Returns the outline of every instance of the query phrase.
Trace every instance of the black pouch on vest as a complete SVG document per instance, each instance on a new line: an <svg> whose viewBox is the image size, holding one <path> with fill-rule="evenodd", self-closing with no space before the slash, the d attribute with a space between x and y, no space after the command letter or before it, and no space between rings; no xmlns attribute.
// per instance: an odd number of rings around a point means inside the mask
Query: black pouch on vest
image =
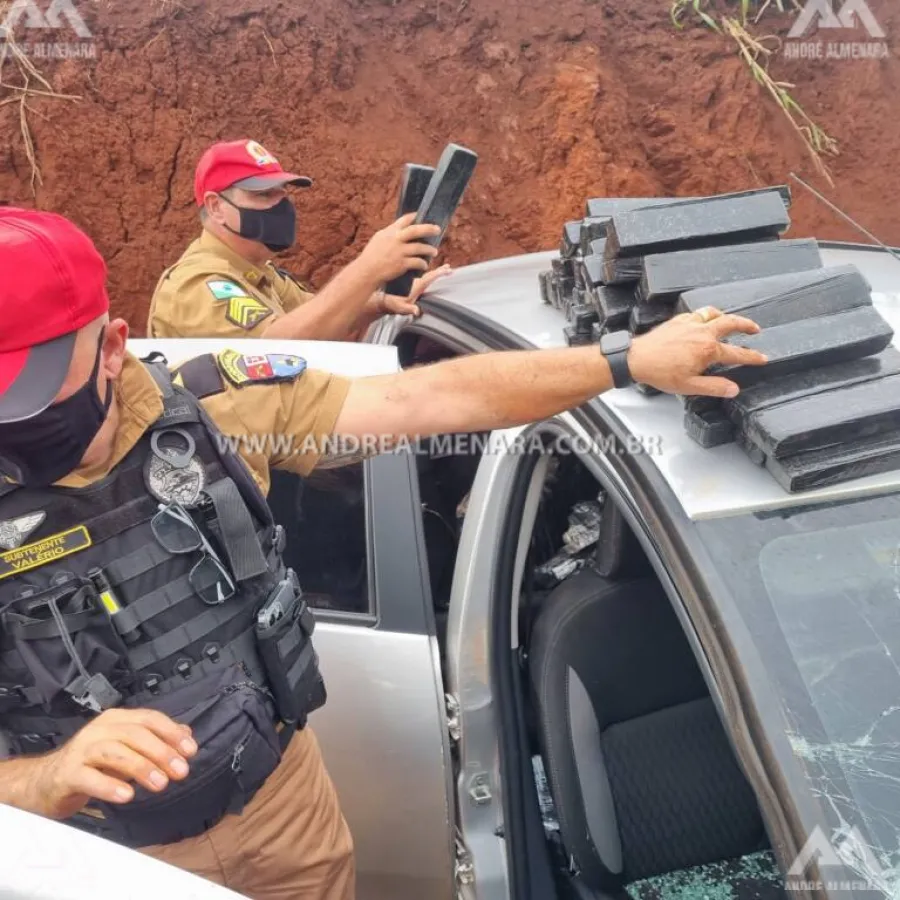
<svg viewBox="0 0 900 900"><path fill-rule="evenodd" d="M315 620L290 572L290 577L281 582L259 613L256 628L258 647L279 714L284 721L302 729L306 724L308 715L326 703L326 692L324 682L319 671L318 658L311 640L315 624Z"/></svg>
<svg viewBox="0 0 900 900"><path fill-rule="evenodd" d="M0 616L0 628L12 642L34 681L37 692L46 708L67 696L84 708L98 713L121 703L121 691L127 690L133 678L127 659L126 648L100 603L94 587L88 581L73 576L48 589L30 594L12 603Z"/></svg>
<svg viewBox="0 0 900 900"><path fill-rule="evenodd" d="M239 813L278 765L282 754L271 697L267 691L248 679L240 666L230 666L223 670L185 684L182 688L159 698L152 706L178 722L191 726L198 753L189 761L190 773L183 781L171 780L163 792L156 794L136 785L134 798L128 805L96 804L106 819L105 837L134 848L175 842L204 833L229 813Z"/></svg>

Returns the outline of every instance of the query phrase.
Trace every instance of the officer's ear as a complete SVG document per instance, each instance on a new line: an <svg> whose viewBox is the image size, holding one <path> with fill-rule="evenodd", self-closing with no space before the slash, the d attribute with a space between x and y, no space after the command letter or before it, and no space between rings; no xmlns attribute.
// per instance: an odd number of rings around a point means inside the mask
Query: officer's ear
<svg viewBox="0 0 900 900"><path fill-rule="evenodd" d="M107 380L115 381L120 376L124 362L126 351L126 346L129 333L129 326L124 319L118 318L111 321L106 325L101 357L101 369Z"/></svg>
<svg viewBox="0 0 900 900"><path fill-rule="evenodd" d="M205 222L210 221L215 222L220 225L226 225L226 208L227 204L220 194L213 192L207 192L204 197L203 207L201 209L201 220Z"/></svg>
<svg viewBox="0 0 900 900"><path fill-rule="evenodd" d="M203 205L200 211L200 218L205 222L214 222L218 225L228 225L228 200L220 194L217 194L212 191L207 191L203 199Z"/></svg>

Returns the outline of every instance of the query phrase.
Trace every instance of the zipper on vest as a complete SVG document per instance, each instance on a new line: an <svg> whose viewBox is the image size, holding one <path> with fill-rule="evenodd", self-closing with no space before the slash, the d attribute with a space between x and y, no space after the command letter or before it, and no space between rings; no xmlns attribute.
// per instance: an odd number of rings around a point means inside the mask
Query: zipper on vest
<svg viewBox="0 0 900 900"><path fill-rule="evenodd" d="M232 772L238 775L242 772L242 757L246 747L246 743L240 742L235 748L232 755L231 768Z"/></svg>

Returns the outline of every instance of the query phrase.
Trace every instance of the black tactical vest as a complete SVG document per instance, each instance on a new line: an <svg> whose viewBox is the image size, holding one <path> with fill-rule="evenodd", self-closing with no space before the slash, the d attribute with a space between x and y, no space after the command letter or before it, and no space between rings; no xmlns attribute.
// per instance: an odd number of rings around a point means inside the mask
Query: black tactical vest
<svg viewBox="0 0 900 900"><path fill-rule="evenodd" d="M146 363L164 392L164 413L106 479L85 488L22 489L0 483L0 544L11 548L0 553L0 726L15 756L45 752L61 745L92 717L111 707L155 708L191 725L200 749L187 778L157 796L137 786L135 801L122 807L97 803L71 824L92 823L103 835L132 846L167 843L205 831L226 813L239 810L276 766L293 730L304 727L308 713L324 703L325 695L310 638L314 624L292 572L281 563L285 532L273 522L267 502L243 462L217 440L218 432L193 394L172 384L168 370L158 362ZM187 551L161 543L158 518L174 510L189 516L203 545ZM227 573L229 590L202 580L211 554Z"/></svg>

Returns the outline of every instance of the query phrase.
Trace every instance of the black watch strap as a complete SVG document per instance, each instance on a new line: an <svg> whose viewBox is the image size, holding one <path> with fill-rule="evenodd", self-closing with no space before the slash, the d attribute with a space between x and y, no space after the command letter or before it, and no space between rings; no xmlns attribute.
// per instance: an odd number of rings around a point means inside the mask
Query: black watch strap
<svg viewBox="0 0 900 900"><path fill-rule="evenodd" d="M623 388L632 385L633 382L628 365L626 352L621 352L612 354L607 357L612 373L614 386L617 388Z"/></svg>
<svg viewBox="0 0 900 900"><path fill-rule="evenodd" d="M600 348L610 367L615 388L626 388L634 383L628 364L628 352L631 346L631 334L625 330L604 335L601 339Z"/></svg>

